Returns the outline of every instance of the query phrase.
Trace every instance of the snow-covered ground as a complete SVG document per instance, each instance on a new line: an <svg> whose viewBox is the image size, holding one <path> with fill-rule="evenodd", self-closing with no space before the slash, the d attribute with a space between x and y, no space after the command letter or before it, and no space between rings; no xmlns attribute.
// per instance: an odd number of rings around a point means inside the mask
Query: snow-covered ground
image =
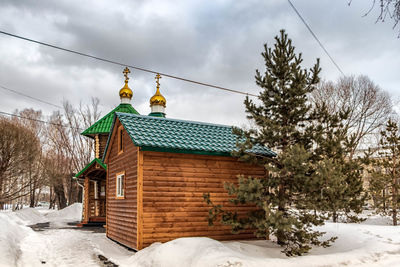
<svg viewBox="0 0 400 267"><path fill-rule="evenodd" d="M135 254L107 239L104 233L95 233L91 231L73 228L67 223L79 221L82 208L80 204L74 204L62 210L56 211L45 209L36 209L28 208L14 212L9 211L5 212L0 212L0 267L5 266L9 267L16 266L20 267L51 266L63 267L64 266L103 266L97 255L102 255L108 258L111 257L122 260L130 257ZM31 225L49 222L49 228L42 231L35 231L26 225Z"/></svg>
<svg viewBox="0 0 400 267"><path fill-rule="evenodd" d="M277 266L281 267L292 266L400 266L400 227L390 226L390 219L377 216L369 216L367 220L361 224L328 223L320 229L327 231L327 236L338 236L338 240L329 248L314 248L307 256L289 258L280 253L281 248L270 241L261 241L221 242L204 237L182 238L165 243L156 243L136 253L128 250L107 239L104 233L100 233L72 228L66 223L80 220L81 205L75 204L60 211L51 211L44 209L33 209L29 208L14 212L0 212L0 266L104 266L97 256L102 255L120 266L138 266L142 267L153 266L161 267L198 266L234 267L241 266ZM41 231L34 231L26 225L50 222L50 227Z"/></svg>

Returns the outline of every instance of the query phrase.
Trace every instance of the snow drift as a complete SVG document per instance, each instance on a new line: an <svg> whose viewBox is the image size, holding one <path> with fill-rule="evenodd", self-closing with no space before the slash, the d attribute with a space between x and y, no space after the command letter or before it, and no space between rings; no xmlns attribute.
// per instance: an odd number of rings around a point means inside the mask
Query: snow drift
<svg viewBox="0 0 400 267"><path fill-rule="evenodd" d="M0 266L8 267L11 266L16 266L17 261L20 254L21 253L20 248L21 241L28 235L31 230L30 228L23 226L16 216L10 216L9 217L10 213L0 213Z"/></svg>
<svg viewBox="0 0 400 267"><path fill-rule="evenodd" d="M26 208L13 212L9 211L0 213L0 266L16 266L21 254L21 246L23 243L25 238L34 238L36 234L28 225L33 225L39 223L49 222L54 223L67 222L80 220L82 209L82 205L78 203L70 206L62 210L57 211L53 211L47 214L42 214L33 208Z"/></svg>
<svg viewBox="0 0 400 267"><path fill-rule="evenodd" d="M181 238L165 243L155 243L137 253L121 265L127 266L155 267L160 266L164 267L191 266L196 267L227 266L234 267L238 266L245 267L272 266L286 267L339 266L345 265L350 266L400 266L400 227L386 226L333 223L328 223L319 230L328 232L327 239L331 236L338 236L338 240L329 248L315 248L307 255L300 257L289 258L280 252L282 248L270 241L259 240L253 241L220 242L215 240L203 237L191 238Z"/></svg>
<svg viewBox="0 0 400 267"><path fill-rule="evenodd" d="M23 208L25 209L18 210L9 214L11 215L13 214L19 218L24 224L29 225L46 222L47 221L42 214L35 209L33 208Z"/></svg>
<svg viewBox="0 0 400 267"><path fill-rule="evenodd" d="M100 264L97 255L102 255L120 266L161 267L200 267L253 267L266 266L289 267L342 266L396 267L400 266L400 227L387 225L391 218L374 215L361 224L328 223L318 229L327 232L326 238L333 236L338 236L338 240L329 248L315 248L307 255L300 257L289 258L280 252L282 248L270 241L261 240L220 242L206 237L195 237L181 238L164 243L156 243L136 253L129 251L106 238L104 234L65 228L52 228L39 232L35 232L25 225L41 222L60 223L76 221L80 219L82 206L78 203L59 211L49 211L47 215L29 208L15 212L0 212L0 267L7 266L43 266L43 261L48 266L96 266Z"/></svg>
<svg viewBox="0 0 400 267"><path fill-rule="evenodd" d="M63 209L52 212L45 215L47 220L51 222L70 222L79 221L81 220L82 210L82 204L80 203L75 203Z"/></svg>

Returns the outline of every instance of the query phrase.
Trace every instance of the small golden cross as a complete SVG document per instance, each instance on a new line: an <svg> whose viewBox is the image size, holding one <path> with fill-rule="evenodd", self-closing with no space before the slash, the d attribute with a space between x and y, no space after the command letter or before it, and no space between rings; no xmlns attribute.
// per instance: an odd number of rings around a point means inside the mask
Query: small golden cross
<svg viewBox="0 0 400 267"><path fill-rule="evenodd" d="M123 72L123 73L125 77L125 82L128 82L129 79L128 74L130 73L130 69L129 71L128 67L126 67Z"/></svg>
<svg viewBox="0 0 400 267"><path fill-rule="evenodd" d="M161 79L162 78L160 74L158 72L156 76L156 78L155 76L157 87L158 90L160 86L159 79Z"/></svg>

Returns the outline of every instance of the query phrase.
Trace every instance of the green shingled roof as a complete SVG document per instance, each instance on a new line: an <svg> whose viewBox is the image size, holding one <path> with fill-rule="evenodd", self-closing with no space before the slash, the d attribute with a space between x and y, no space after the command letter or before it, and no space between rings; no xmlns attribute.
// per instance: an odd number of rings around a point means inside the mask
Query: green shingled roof
<svg viewBox="0 0 400 267"><path fill-rule="evenodd" d="M113 110L99 120L84 131L80 134L91 137L92 135L105 133L109 133L113 122L115 112L121 112L135 114L139 114L132 106L131 104L124 104L122 103Z"/></svg>
<svg viewBox="0 0 400 267"><path fill-rule="evenodd" d="M144 150L201 154L222 155L229 155L232 151L237 149L236 146L237 136L233 134L231 126L227 126L214 124L205 123L147 116L122 113L115 113L115 115L121 122L131 138L134 144ZM263 146L257 145L250 150L254 153L271 156L275 156L275 153ZM106 151L108 146L107 142Z"/></svg>
<svg viewBox="0 0 400 267"><path fill-rule="evenodd" d="M76 178L79 178L86 170L94 164L97 163L105 170L107 169L106 166L107 165L103 163L100 159L96 158L93 160L83 168L80 172L75 175Z"/></svg>

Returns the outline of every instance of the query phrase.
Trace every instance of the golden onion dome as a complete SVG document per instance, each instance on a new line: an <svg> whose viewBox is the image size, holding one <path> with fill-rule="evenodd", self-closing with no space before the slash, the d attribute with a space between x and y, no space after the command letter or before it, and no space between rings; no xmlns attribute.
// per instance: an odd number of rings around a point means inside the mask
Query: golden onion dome
<svg viewBox="0 0 400 267"><path fill-rule="evenodd" d="M128 87L128 83L126 81L124 87L120 89L119 94L121 98L127 98L131 99L133 95L133 94L132 90Z"/></svg>
<svg viewBox="0 0 400 267"><path fill-rule="evenodd" d="M126 67L123 72L125 77L125 83L124 87L120 89L119 94L121 98L127 98L131 99L133 95L133 93L131 89L129 88L128 83L129 78L128 77L128 73L130 73L130 70Z"/></svg>
<svg viewBox="0 0 400 267"><path fill-rule="evenodd" d="M164 107L166 107L166 100L164 96L160 93L160 85L159 80L161 77L158 73L156 76L157 84L157 88L156 92L150 99L150 106L156 105L160 105Z"/></svg>

